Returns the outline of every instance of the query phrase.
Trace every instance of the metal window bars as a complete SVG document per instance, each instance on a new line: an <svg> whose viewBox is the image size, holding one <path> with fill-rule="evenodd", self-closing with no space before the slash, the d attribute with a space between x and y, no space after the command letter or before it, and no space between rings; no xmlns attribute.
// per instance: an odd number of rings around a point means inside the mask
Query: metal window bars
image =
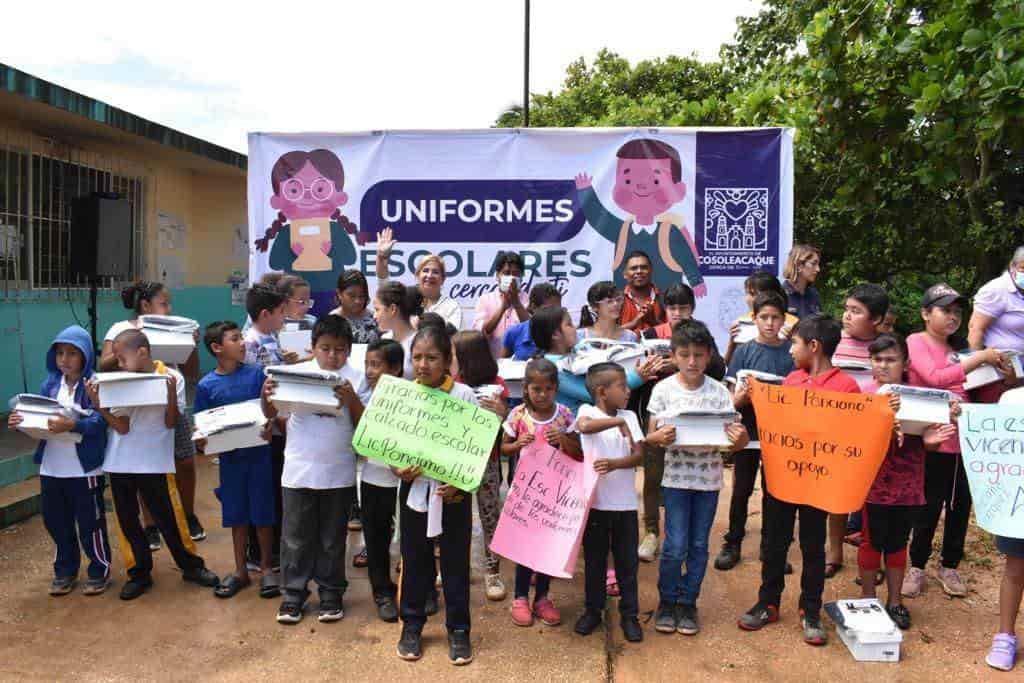
<svg viewBox="0 0 1024 683"><path fill-rule="evenodd" d="M33 291L49 291L58 295L62 290L85 289L89 285L84 279L71 274L68 270L72 204L75 198L95 192L115 193L132 204L132 280L144 273L144 244L147 209L147 178L144 166L121 158L80 149L60 141L29 135L15 135L0 128L0 299L14 298ZM117 288L119 284L106 277L100 284L104 289Z"/></svg>

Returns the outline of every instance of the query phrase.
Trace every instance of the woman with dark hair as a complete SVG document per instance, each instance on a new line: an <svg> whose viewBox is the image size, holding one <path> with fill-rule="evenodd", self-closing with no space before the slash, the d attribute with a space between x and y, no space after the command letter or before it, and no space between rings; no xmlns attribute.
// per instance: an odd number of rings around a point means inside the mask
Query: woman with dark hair
<svg viewBox="0 0 1024 683"><path fill-rule="evenodd" d="M348 321L353 332L353 341L357 344L370 344L380 339L381 333L376 321L368 306L370 301L367 281L365 277L359 270L351 269L345 271L338 277L336 292L337 307L331 311L331 315L339 315Z"/></svg>
<svg viewBox="0 0 1024 683"><path fill-rule="evenodd" d="M374 317L380 329L385 332L385 337L393 339L401 344L405 353L404 363L405 367L403 375L405 379L413 379L411 345L416 331L412 323L412 317L422 314L422 298L417 288L408 288L403 284L393 281L387 281L380 285L373 301Z"/></svg>
<svg viewBox="0 0 1024 683"><path fill-rule="evenodd" d="M501 251L496 256L493 269L497 282L495 289L482 296L477 300L474 317L474 328L483 332L487 339L492 355L496 358L501 357L503 339L506 331L515 325L529 318L527 295L519 288L524 268L522 257L515 251Z"/></svg>

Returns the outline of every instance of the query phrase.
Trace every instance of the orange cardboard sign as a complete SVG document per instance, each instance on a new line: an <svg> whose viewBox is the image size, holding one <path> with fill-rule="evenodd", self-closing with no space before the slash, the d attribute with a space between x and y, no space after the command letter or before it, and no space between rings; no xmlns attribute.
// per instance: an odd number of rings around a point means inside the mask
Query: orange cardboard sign
<svg viewBox="0 0 1024 683"><path fill-rule="evenodd" d="M790 387L773 385L752 380L752 400L757 420L766 485L771 495L786 502L809 505L833 513L848 513L861 508L886 454L893 433L894 417L886 395L844 393L821 390L813 387Z"/></svg>

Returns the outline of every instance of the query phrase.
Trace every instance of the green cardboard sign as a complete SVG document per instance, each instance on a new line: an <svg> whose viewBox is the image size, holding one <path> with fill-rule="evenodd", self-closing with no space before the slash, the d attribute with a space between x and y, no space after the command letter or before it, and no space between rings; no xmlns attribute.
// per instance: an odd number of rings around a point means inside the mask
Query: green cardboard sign
<svg viewBox="0 0 1024 683"><path fill-rule="evenodd" d="M501 423L498 416L471 403L456 398L444 392L385 374L380 378L353 437L353 447L359 454L398 468L420 466L425 475L468 492L473 492L479 487Z"/></svg>

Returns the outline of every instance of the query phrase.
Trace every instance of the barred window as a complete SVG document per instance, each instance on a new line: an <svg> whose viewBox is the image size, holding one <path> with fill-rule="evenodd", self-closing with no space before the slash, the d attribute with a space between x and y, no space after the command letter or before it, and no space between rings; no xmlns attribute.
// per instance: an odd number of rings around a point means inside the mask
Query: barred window
<svg viewBox="0 0 1024 683"><path fill-rule="evenodd" d="M142 239L144 232L144 175L119 167L126 166L101 157L90 158L87 154L70 154L65 158L0 144L0 285L0 295L11 295L28 290L74 288L86 286L86 282L71 274L68 269L72 206L76 198L98 192L116 195L132 203L133 229L131 278L139 277L142 270ZM100 286L115 287L119 284L105 279Z"/></svg>

